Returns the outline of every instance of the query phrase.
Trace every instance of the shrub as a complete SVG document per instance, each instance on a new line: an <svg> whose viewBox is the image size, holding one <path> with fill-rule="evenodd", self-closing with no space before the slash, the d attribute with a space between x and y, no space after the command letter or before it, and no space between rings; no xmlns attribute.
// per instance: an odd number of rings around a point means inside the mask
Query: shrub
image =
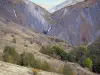
<svg viewBox="0 0 100 75"><path fill-rule="evenodd" d="M28 47L28 45L26 44L23 45L26 47Z"/></svg>
<svg viewBox="0 0 100 75"><path fill-rule="evenodd" d="M20 55L16 52L14 47L6 46L3 53L5 53L3 55L3 59L6 63L7 62L20 65L23 66L32 67L37 68L32 70L36 71L35 74L38 70L39 72L39 68L40 69L47 71L55 71L53 67L48 63L46 61L42 63L40 60L36 60L33 54L29 53L27 53L25 52Z"/></svg>
<svg viewBox="0 0 100 75"><path fill-rule="evenodd" d="M54 52L56 55L61 57L61 60L64 60L66 55L67 55L67 54L62 47L58 46L53 46L52 48Z"/></svg>
<svg viewBox="0 0 100 75"><path fill-rule="evenodd" d="M65 64L63 70L63 74L66 75L72 75L72 70L70 66L71 65Z"/></svg>
<svg viewBox="0 0 100 75"><path fill-rule="evenodd" d="M74 71L73 70L72 75L77 75L77 73L78 72Z"/></svg>
<svg viewBox="0 0 100 75"><path fill-rule="evenodd" d="M35 59L34 55L30 53L25 53L25 51L22 55L21 53L21 65L24 66L37 68L40 68L40 65L38 64L39 62Z"/></svg>
<svg viewBox="0 0 100 75"><path fill-rule="evenodd" d="M19 64L20 60L20 57L18 53L16 52L14 47L6 46L3 53L4 53L3 58L5 62L7 62L15 64Z"/></svg>
<svg viewBox="0 0 100 75"><path fill-rule="evenodd" d="M93 67L93 72L100 73L100 43L99 42L94 44L93 44L88 47L88 51L87 56L88 57L92 59Z"/></svg>
<svg viewBox="0 0 100 75"><path fill-rule="evenodd" d="M75 71L74 68L71 68L71 65L67 64L64 64L64 66L61 66L58 71L58 73L66 75L77 75L76 69Z"/></svg>
<svg viewBox="0 0 100 75"><path fill-rule="evenodd" d="M43 46L42 47L40 50L41 53L46 54L50 56L53 56L53 52L54 52L51 46L45 46L47 47Z"/></svg>
<svg viewBox="0 0 100 75"><path fill-rule="evenodd" d="M85 55L86 57L86 54L88 50L86 47L87 46L82 46L84 45L77 47L75 47L71 52L71 53L75 59L76 62L79 62ZM80 62L80 64L81 64L81 63Z"/></svg>
<svg viewBox="0 0 100 75"><path fill-rule="evenodd" d="M13 33L11 36L14 37Z"/></svg>
<svg viewBox="0 0 100 75"><path fill-rule="evenodd" d="M41 64L41 69L47 71L51 72L52 70L53 72L53 69L51 65L47 62L46 61Z"/></svg>
<svg viewBox="0 0 100 75"><path fill-rule="evenodd" d="M75 62L76 60L76 56L75 56L70 53L68 53L67 56L67 60L71 62Z"/></svg>
<svg viewBox="0 0 100 75"><path fill-rule="evenodd" d="M58 70L58 73L62 74L63 72L63 68L65 67L61 66L60 66Z"/></svg>
<svg viewBox="0 0 100 75"><path fill-rule="evenodd" d="M53 47L49 46L45 47L43 46L40 51L41 53L46 54L53 57L57 59L60 59L64 61L68 59L68 54L67 56L68 53L64 51L64 49L62 47L58 46L51 46Z"/></svg>
<svg viewBox="0 0 100 75"><path fill-rule="evenodd" d="M88 67L92 72L92 65L93 67L92 60L90 58L86 58L85 62L84 63L86 67Z"/></svg>
<svg viewBox="0 0 100 75"><path fill-rule="evenodd" d="M37 69L33 68L32 70L34 74L35 75L37 75L38 72L40 72L40 69Z"/></svg>
<svg viewBox="0 0 100 75"><path fill-rule="evenodd" d="M31 39L30 44L33 44L33 41Z"/></svg>
<svg viewBox="0 0 100 75"><path fill-rule="evenodd" d="M16 43L16 38L13 38L12 42L15 43Z"/></svg>

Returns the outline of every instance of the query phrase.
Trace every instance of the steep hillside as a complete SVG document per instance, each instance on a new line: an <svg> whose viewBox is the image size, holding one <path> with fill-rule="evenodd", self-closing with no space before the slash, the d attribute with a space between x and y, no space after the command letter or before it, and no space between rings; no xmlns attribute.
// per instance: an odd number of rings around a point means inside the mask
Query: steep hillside
<svg viewBox="0 0 100 75"><path fill-rule="evenodd" d="M37 71L37 74L33 74L35 73L35 69L31 68L28 68L16 65L4 62L0 61L0 75L24 75L22 74L27 75L61 75L63 74L59 74L52 72L48 72L40 70ZM82 68L78 65L74 63L69 63L69 62L66 64L70 65L73 70L74 73L72 73L76 75L75 73L77 73L79 75L100 75L98 74L94 74Z"/></svg>
<svg viewBox="0 0 100 75"><path fill-rule="evenodd" d="M86 43L88 45L92 43L97 37L98 36L100 35L100 0L86 0L86 1L75 4L76 5L67 6L57 11L52 14L53 19L57 21L57 25L54 26L56 27L52 27L51 31L47 34L52 35L53 35L68 41L73 45L75 46L76 45L83 44L81 43Z"/></svg>
<svg viewBox="0 0 100 75"><path fill-rule="evenodd" d="M33 3L28 0L0 0L0 17L4 18L6 20L3 22L7 23L11 21L12 21L21 25L28 26L29 26L36 30L36 31L40 31L43 32L44 30L48 30L50 27L51 23L54 23L50 21L52 21L52 20L49 13L44 9L41 7Z"/></svg>
<svg viewBox="0 0 100 75"><path fill-rule="evenodd" d="M20 67L22 66L15 65L8 63L7 63L0 61L0 75L35 75L37 74L34 74L34 70L33 72L32 68ZM60 74L50 72L46 72L41 70L37 72L39 73L37 75L62 75Z"/></svg>
<svg viewBox="0 0 100 75"><path fill-rule="evenodd" d="M58 44L64 47L68 50L68 49L72 48L68 43L64 42L61 40L47 36L46 36L42 34L33 32L30 28L16 24L17 23L10 22L7 24L6 24L2 22L0 22L0 60L2 60L1 56L3 55L3 51L5 46L10 46L8 45L15 47L16 51L20 54L23 52L28 52L34 54L35 58L40 59L42 61L46 61L51 64L54 68L58 70L59 68L63 66L65 62L64 62L60 60L58 60L47 55L45 55L39 52L40 49L42 45L56 45ZM0 74L3 75L23 75L21 74L29 75L33 75L32 69L30 69L23 67L10 64L6 63L0 61ZM68 62L66 63L70 66L73 73L81 75L98 75L93 73L92 73L83 68L79 65L74 63ZM38 71L40 72L36 75L59 75L61 74L51 73L53 72ZM2 20L3 22L3 20L1 17L0 20ZM16 39L16 42L13 40Z"/></svg>
<svg viewBox="0 0 100 75"><path fill-rule="evenodd" d="M99 36L100 32L99 33L100 25L99 27L100 22L98 18L100 18L100 16L98 16L100 10L99 9L100 5L99 0L94 1L92 0L76 4L76 5L71 6L63 8L62 9L57 11L51 16L46 10L35 4L27 0L0 0L0 71L0 75L34 75L33 72L38 70L33 67L29 68L22 67L17 65L13 65L8 63L2 62L1 61L4 61L4 57L3 57L5 53L4 52L5 48L8 46L15 49L16 53L18 54L20 59L18 60L20 63L23 62L21 55L23 53L31 53L35 58L33 59L36 59L42 62L42 63L45 62L45 61L52 67L53 71L54 72L46 72L38 69L39 73L38 71L37 75L60 75L62 74L57 74L58 72L60 68L62 72L65 63L67 66L67 71L65 72L71 72L71 74L76 75L98 75L91 72L86 69L75 63L67 62L67 59L66 61L62 61L60 56L55 54L54 52L52 54L53 56L46 55L41 53L40 51L42 47L47 46L54 46L52 45L58 46L57 50L60 51L58 47L60 46L64 48L62 54L66 55L67 53L70 54L67 51L72 49L72 47L69 43L64 41L65 40L67 41L68 40L71 44L76 45L81 44L79 43L83 42L87 43L87 45L92 43L90 41L95 39L97 38L93 36ZM17 59L12 58L11 53L9 53L8 58L9 56L8 60L13 59L14 61ZM48 34L48 35L45 35L41 33L38 32L38 31ZM33 62L30 62L27 58L26 60L33 65ZM49 51L49 52L53 50L54 51L54 49L50 50L49 47L47 48ZM41 68L41 65L45 68L41 63L39 64ZM22 64L21 64L19 65L26 66ZM93 15L92 13L97 13ZM56 51L59 55L60 53ZM46 64L46 69L48 68ZM69 57L71 56L69 55L67 56ZM35 63L35 60L31 60L34 61ZM68 11L65 10L69 9L68 10ZM47 36L50 35L52 36L50 37L51 36ZM63 39L65 39L64 40L60 40ZM30 66L28 65L27 65L28 67ZM54 20L51 19L53 18ZM60 38L62 39L57 39ZM56 72L57 72L57 73L53 73Z"/></svg>
<svg viewBox="0 0 100 75"><path fill-rule="evenodd" d="M58 70L61 66L63 66L65 62L64 62L60 60L58 60L47 55L45 55L39 52L40 49L42 45L56 45L58 44L64 47L66 48L64 49L68 49L67 50L72 48L69 44L53 37L46 36L42 34L38 33L35 33L34 31L27 27L16 24L17 23L10 22L7 24L4 23L0 21L0 60L2 60L1 56L3 55L3 51L5 46L10 46L8 45L15 47L17 52L20 54L23 52L28 52L34 54L35 58L39 59L43 61L47 61L49 63L55 68ZM23 67L10 64L6 63L0 61L0 74L3 75L20 75L25 73L27 75L31 75L33 74L32 69L25 68ZM94 74L86 70L80 66L76 64L68 62L67 64L72 67L72 71L80 75L80 74L83 75L87 74L88 75L97 75L95 74ZM49 72L41 71L36 75L60 75L58 74ZM0 20L4 21L1 17ZM15 38L16 42L14 40ZM74 66L74 71L73 69ZM20 69L20 73L19 71Z"/></svg>
<svg viewBox="0 0 100 75"><path fill-rule="evenodd" d="M51 64L56 64L59 65L59 63L57 64L56 61L57 60L55 60L51 57L43 54L39 52L41 47L43 46L50 45L60 45L66 49L66 51L71 49L72 47L69 43L65 42L62 40L58 39L54 37L50 37L43 34L37 32L37 33L32 30L31 28L19 25L15 23L11 22L10 22L7 24L6 24L1 21L5 21L4 19L0 18L0 59L3 54L3 51L6 45L7 46L11 46L15 47L16 51L20 54L24 52L28 52L34 54L36 58L38 58L42 60L50 62ZM53 59L52 62L51 61L51 59ZM55 66L56 68L56 65Z"/></svg>
<svg viewBox="0 0 100 75"><path fill-rule="evenodd" d="M57 12L56 11L61 9L62 8L67 7L65 6L70 6L78 3L81 2L86 1L84 0L65 0L64 2L56 6L49 10L50 14L51 13Z"/></svg>

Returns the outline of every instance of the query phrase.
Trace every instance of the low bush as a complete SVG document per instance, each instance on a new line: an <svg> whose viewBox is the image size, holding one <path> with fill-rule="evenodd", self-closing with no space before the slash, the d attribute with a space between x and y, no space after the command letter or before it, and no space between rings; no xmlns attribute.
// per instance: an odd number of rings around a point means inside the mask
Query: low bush
<svg viewBox="0 0 100 75"><path fill-rule="evenodd" d="M90 69L92 72L92 65L93 67L92 60L90 58L86 58L84 64L84 65Z"/></svg>
<svg viewBox="0 0 100 75"><path fill-rule="evenodd" d="M65 75L72 75L72 70L70 66L71 65L65 64L63 70L62 74L63 73Z"/></svg>
<svg viewBox="0 0 100 75"><path fill-rule="evenodd" d="M7 62L15 64L20 64L20 55L16 52L14 47L6 46L3 53L4 54L3 57L4 61Z"/></svg>
<svg viewBox="0 0 100 75"><path fill-rule="evenodd" d="M35 75L37 75L38 72L40 72L40 69L37 69L33 68L32 70L34 74Z"/></svg>
<svg viewBox="0 0 100 75"><path fill-rule="evenodd" d="M32 67L36 68L40 68L40 65L37 63L39 63L35 58L33 54L24 52L24 53L20 55L21 59L20 65L21 64L23 66Z"/></svg>
<svg viewBox="0 0 100 75"><path fill-rule="evenodd" d="M62 74L63 72L63 70L64 66L60 66L58 70L58 73Z"/></svg>
<svg viewBox="0 0 100 75"><path fill-rule="evenodd" d="M46 54L50 56L53 56L53 52L54 52L51 46L45 46L47 47L43 46L42 47L40 50L41 53Z"/></svg>
<svg viewBox="0 0 100 75"><path fill-rule="evenodd" d="M100 73L100 43L99 42L94 44L93 44L88 47L87 57L88 57L92 60L93 66L92 70L94 71L92 72Z"/></svg>
<svg viewBox="0 0 100 75"><path fill-rule="evenodd" d="M46 61L44 62L39 61L41 60L36 60L33 54L31 53L27 53L25 52L20 55L16 52L14 47L6 46L3 53L5 53L3 55L3 59L6 63L7 62L20 65L22 66L33 67L31 68L41 69L47 71L51 71L49 72L54 71L53 67L47 62ZM36 70L35 69L35 71L36 71Z"/></svg>
<svg viewBox="0 0 100 75"><path fill-rule="evenodd" d="M12 41L14 43L16 43L16 38L14 37Z"/></svg>
<svg viewBox="0 0 100 75"><path fill-rule="evenodd" d="M53 71L53 67L47 62L46 61L41 64L41 68L42 70L52 72Z"/></svg>
<svg viewBox="0 0 100 75"><path fill-rule="evenodd" d="M70 54L66 53L68 52L65 52L63 48L59 46L51 46L53 47L49 46L45 47L43 46L40 50L41 53L46 54L57 59L64 60L62 61L66 61L71 58L69 58L70 56Z"/></svg>
<svg viewBox="0 0 100 75"><path fill-rule="evenodd" d="M71 56L74 60L73 62L77 62L78 63L82 66L84 67L84 61L86 57L86 54L88 50L86 47L86 46L83 45L78 47L72 48L74 49L70 52Z"/></svg>
<svg viewBox="0 0 100 75"><path fill-rule="evenodd" d="M26 44L23 45L26 47L28 47L28 45Z"/></svg>

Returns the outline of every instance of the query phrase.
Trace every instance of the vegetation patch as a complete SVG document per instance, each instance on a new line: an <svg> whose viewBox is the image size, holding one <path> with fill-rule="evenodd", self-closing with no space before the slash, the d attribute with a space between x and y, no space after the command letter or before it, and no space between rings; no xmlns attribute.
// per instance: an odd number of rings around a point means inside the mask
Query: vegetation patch
<svg viewBox="0 0 100 75"><path fill-rule="evenodd" d="M84 63L85 65L85 66L89 67L89 68L92 72L92 65L93 67L92 60L90 58L86 58Z"/></svg>
<svg viewBox="0 0 100 75"><path fill-rule="evenodd" d="M91 44L88 48L88 51L87 56L91 59L93 64L92 69L93 72L100 73L100 43L96 43L92 45Z"/></svg>
<svg viewBox="0 0 100 75"><path fill-rule="evenodd" d="M57 59L59 59L64 61L68 60L69 56L70 55L66 52L65 51L62 47L58 46L51 46L53 47L49 46L45 46L47 47L43 46L40 50L41 53L46 54Z"/></svg>
<svg viewBox="0 0 100 75"><path fill-rule="evenodd" d="M41 54L42 53L50 56L63 61L68 61L80 64L82 67L88 67L90 70L91 71L99 73L100 71L100 63L99 59L100 55L99 53L100 51L100 47L99 49L100 45L99 47L100 44L96 44L97 45L88 48L84 45L78 46L79 47L74 47L73 50L72 49L69 53L65 51L62 47L58 46L45 46L47 47L43 46L40 50ZM61 69L60 70L61 72Z"/></svg>
<svg viewBox="0 0 100 75"><path fill-rule="evenodd" d="M8 46L6 46L3 53L3 59L6 63L7 62L19 65L29 67L35 68L33 70L34 74L35 73L39 72L40 70L41 69L45 71L50 71L48 72L54 71L54 69L49 63L45 61L46 62L41 62L41 60L39 60L35 59L34 55L32 53L28 53L24 52L23 53L19 55L16 51L14 47Z"/></svg>
<svg viewBox="0 0 100 75"><path fill-rule="evenodd" d="M54 69L53 68L48 62L44 61L41 65L41 68L42 70L52 72Z"/></svg>
<svg viewBox="0 0 100 75"><path fill-rule="evenodd" d="M100 43L95 43L97 44L92 45L87 48L86 46L82 45L78 47L74 47L73 50L72 49L69 53L67 52L60 46L54 45L56 46L42 46L42 48L40 50L41 53L45 54L60 60L64 61L68 61L80 64L83 67L88 67L90 70L91 71L98 73L100 73ZM3 55L3 59L6 63L7 62L20 65L23 66L32 67L33 69L33 67L37 69L41 69L47 71L54 71L54 69L49 63L45 61L46 62L41 62L41 60L36 60L33 54L29 53L27 53L25 52L20 55L16 52L15 48L10 46L6 46L4 49ZM59 68L59 73L61 73L65 74L64 68L65 69L66 69L65 65L66 66L65 64L64 67ZM67 74L69 75L72 73L70 72ZM67 67L70 69L68 66Z"/></svg>
<svg viewBox="0 0 100 75"><path fill-rule="evenodd" d="M71 65L65 64L62 72L64 75L72 75L72 70L70 66Z"/></svg>
<svg viewBox="0 0 100 75"><path fill-rule="evenodd" d="M14 47L6 46L4 49L4 50L3 54L4 52L3 56L3 60L6 62L12 63L15 64L20 64L20 55L16 52Z"/></svg>

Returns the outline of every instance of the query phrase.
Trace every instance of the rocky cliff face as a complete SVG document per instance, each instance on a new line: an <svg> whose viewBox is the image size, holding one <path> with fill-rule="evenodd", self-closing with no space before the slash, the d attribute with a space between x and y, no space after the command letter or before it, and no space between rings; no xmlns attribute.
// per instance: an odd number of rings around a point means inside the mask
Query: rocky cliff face
<svg viewBox="0 0 100 75"><path fill-rule="evenodd" d="M57 24L54 28L53 26L51 32L49 32L49 35L55 35L59 37L59 38L63 38L63 39L68 41L72 44L74 45L78 45L84 43L86 43L88 45L92 43L96 38L96 37L100 35L100 0L88 0L80 3L78 3L74 5L65 7L60 10L59 10L52 14L53 19L57 21Z"/></svg>
<svg viewBox="0 0 100 75"><path fill-rule="evenodd" d="M5 23L9 23L7 22L12 21L21 25L30 26L34 29L36 29L38 31L48 30L49 26L50 27L52 19L51 18L48 12L44 9L37 5L33 3L28 0L0 0L0 17L4 18L6 20Z"/></svg>

